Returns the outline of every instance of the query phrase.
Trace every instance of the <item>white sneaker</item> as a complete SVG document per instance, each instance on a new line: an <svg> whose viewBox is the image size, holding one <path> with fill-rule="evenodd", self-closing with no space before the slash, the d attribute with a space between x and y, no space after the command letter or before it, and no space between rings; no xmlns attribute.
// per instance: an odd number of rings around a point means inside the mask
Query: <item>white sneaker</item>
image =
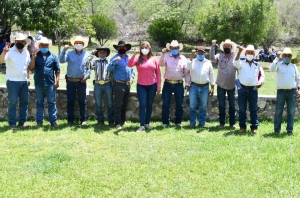
<svg viewBox="0 0 300 198"><path fill-rule="evenodd" d="M121 125L116 125L116 129L121 130L122 129Z"/></svg>
<svg viewBox="0 0 300 198"><path fill-rule="evenodd" d="M135 132L141 132L145 130L145 127L144 126L140 126L138 130Z"/></svg>
<svg viewBox="0 0 300 198"><path fill-rule="evenodd" d="M149 124L145 124L145 128L147 129L151 129L150 125Z"/></svg>
<svg viewBox="0 0 300 198"><path fill-rule="evenodd" d="M164 129L165 128L169 126L168 124L163 124Z"/></svg>

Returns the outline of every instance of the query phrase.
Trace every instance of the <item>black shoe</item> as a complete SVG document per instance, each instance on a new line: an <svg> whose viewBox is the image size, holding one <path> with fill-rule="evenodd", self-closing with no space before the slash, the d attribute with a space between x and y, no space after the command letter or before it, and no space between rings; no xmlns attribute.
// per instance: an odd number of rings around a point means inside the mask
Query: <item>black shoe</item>
<svg viewBox="0 0 300 198"><path fill-rule="evenodd" d="M274 134L279 135L280 133L280 131L275 131Z"/></svg>
<svg viewBox="0 0 300 198"><path fill-rule="evenodd" d="M288 136L293 136L293 132L287 132Z"/></svg>

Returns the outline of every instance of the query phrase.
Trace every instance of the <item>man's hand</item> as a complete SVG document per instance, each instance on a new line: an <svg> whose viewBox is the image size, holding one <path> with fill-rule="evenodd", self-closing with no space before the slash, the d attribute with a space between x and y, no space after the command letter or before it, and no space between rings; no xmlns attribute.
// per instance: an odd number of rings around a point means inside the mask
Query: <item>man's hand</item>
<svg viewBox="0 0 300 198"><path fill-rule="evenodd" d="M239 52L242 52L245 48L242 46L238 45L237 47L239 50Z"/></svg>
<svg viewBox="0 0 300 198"><path fill-rule="evenodd" d="M57 82L59 81L55 82L54 86L54 90L58 90L57 89L59 86L59 82Z"/></svg>
<svg viewBox="0 0 300 198"><path fill-rule="evenodd" d="M162 54L165 54L166 52L166 48L163 48L162 50Z"/></svg>
<svg viewBox="0 0 300 198"><path fill-rule="evenodd" d="M84 76L81 81L82 83L86 83L87 78Z"/></svg>
<svg viewBox="0 0 300 198"><path fill-rule="evenodd" d="M32 54L32 59L35 59L37 55L37 49L34 49L33 53Z"/></svg>
<svg viewBox="0 0 300 198"><path fill-rule="evenodd" d="M114 61L118 62L119 60L120 62L121 58L119 56L115 58Z"/></svg>
<svg viewBox="0 0 300 198"><path fill-rule="evenodd" d="M132 77L130 80L130 84L131 84L135 81L134 80Z"/></svg>
<svg viewBox="0 0 300 198"><path fill-rule="evenodd" d="M94 55L97 53L97 50L93 49L95 50L92 50L91 54Z"/></svg>
<svg viewBox="0 0 300 198"><path fill-rule="evenodd" d="M69 45L65 45L64 48L66 50L68 50L70 46Z"/></svg>
<svg viewBox="0 0 300 198"><path fill-rule="evenodd" d="M262 85L261 81L260 83L259 81L256 86L256 88L260 88Z"/></svg>
<svg viewBox="0 0 300 198"><path fill-rule="evenodd" d="M135 56L141 53L140 52L139 50L135 50L133 54L133 56Z"/></svg>
<svg viewBox="0 0 300 198"><path fill-rule="evenodd" d="M8 42L6 42L6 44L4 48L3 49L3 50L6 54L9 50L10 48L10 43Z"/></svg>
<svg viewBox="0 0 300 198"><path fill-rule="evenodd" d="M209 90L209 95L212 96L213 96L214 92L214 87L211 87L210 92Z"/></svg>
<svg viewBox="0 0 300 198"><path fill-rule="evenodd" d="M159 94L161 92L161 88L157 88L156 94Z"/></svg>

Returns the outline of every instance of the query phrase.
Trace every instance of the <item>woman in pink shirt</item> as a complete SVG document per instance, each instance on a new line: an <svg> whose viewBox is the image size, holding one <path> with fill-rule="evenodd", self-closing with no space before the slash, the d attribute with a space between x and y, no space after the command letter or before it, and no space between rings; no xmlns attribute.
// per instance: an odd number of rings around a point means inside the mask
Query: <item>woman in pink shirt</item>
<svg viewBox="0 0 300 198"><path fill-rule="evenodd" d="M158 60L152 52L151 46L149 42L146 41L141 44L140 50L134 52L133 56L129 59L128 66L131 67L136 66L138 74L137 87L137 91L139 103L139 107L140 127L136 132L140 132L146 129L151 129L149 124L152 112L152 107L156 93L159 94L161 90L161 74ZM136 55L139 54L139 56Z"/></svg>

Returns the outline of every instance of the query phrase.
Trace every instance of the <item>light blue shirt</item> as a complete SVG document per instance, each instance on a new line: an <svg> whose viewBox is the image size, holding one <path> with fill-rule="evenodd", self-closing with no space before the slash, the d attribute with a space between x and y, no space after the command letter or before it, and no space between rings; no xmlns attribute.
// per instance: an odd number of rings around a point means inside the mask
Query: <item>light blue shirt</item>
<svg viewBox="0 0 300 198"><path fill-rule="evenodd" d="M110 63L107 68L108 71L113 71L114 80L126 81L130 81L132 77L133 79L135 75L133 68L128 67L127 64L129 60L129 55L128 57L127 53L125 58L120 55L121 54L117 54L110 59ZM114 59L119 56L122 59L119 61L115 61Z"/></svg>
<svg viewBox="0 0 300 198"><path fill-rule="evenodd" d="M93 59L93 55L87 52L83 51L79 54L76 53L76 50L69 51L67 54L65 49L63 49L60 55L59 59L60 63L64 63L66 62L68 63L67 68L67 77L72 78L81 78L85 76L87 78L89 78L91 73L89 62L90 61Z"/></svg>

